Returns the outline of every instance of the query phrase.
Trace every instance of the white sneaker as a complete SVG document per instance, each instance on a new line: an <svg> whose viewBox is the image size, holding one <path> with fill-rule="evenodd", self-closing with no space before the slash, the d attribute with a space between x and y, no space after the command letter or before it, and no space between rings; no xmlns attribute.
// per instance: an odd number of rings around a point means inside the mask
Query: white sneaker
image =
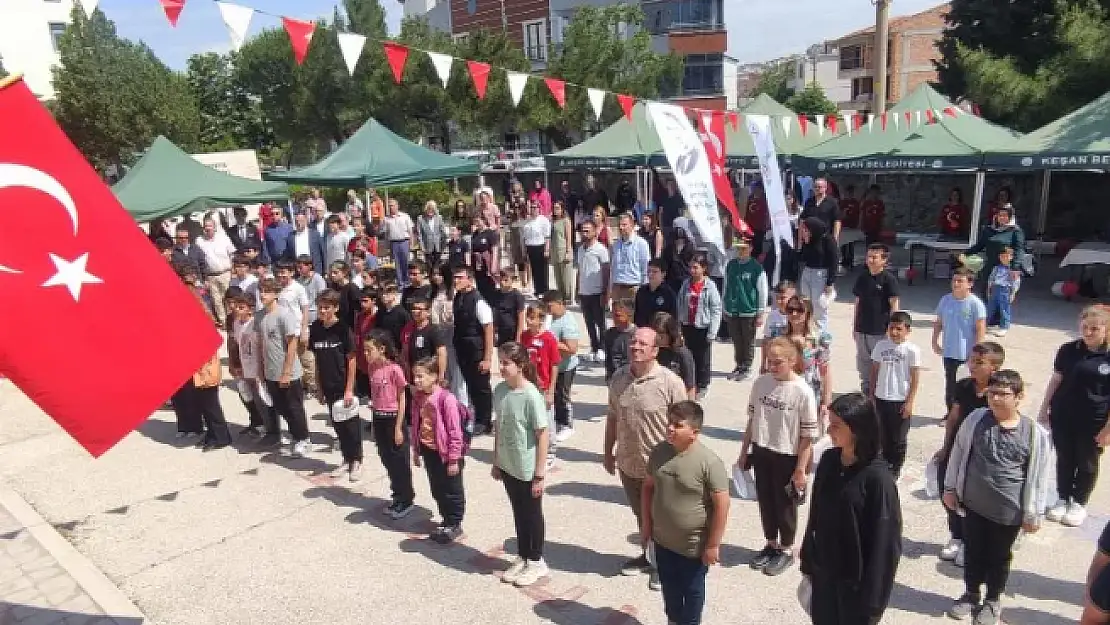
<svg viewBox="0 0 1110 625"><path fill-rule="evenodd" d="M335 478L340 478L345 476L349 474L350 468L348 464L344 463L338 466L331 472L330 477Z"/></svg>
<svg viewBox="0 0 1110 625"><path fill-rule="evenodd" d="M507 583L514 583L518 579L525 569L527 562L521 557L517 556L509 568L502 574L501 581Z"/></svg>
<svg viewBox="0 0 1110 625"><path fill-rule="evenodd" d="M997 326L995 326L991 325L993 326L988 326L986 330L988 334L993 334L1000 328Z"/></svg>
<svg viewBox="0 0 1110 625"><path fill-rule="evenodd" d="M362 463L356 461L351 463L350 468L348 479L351 483L357 482L361 479L362 471Z"/></svg>
<svg viewBox="0 0 1110 625"><path fill-rule="evenodd" d="M305 457L309 450L309 442L306 438L306 440L296 441L292 446L292 455L295 457Z"/></svg>
<svg viewBox="0 0 1110 625"><path fill-rule="evenodd" d="M513 583L516 587L526 587L534 584L549 574L549 570L544 560L542 559L535 561L528 561L522 572Z"/></svg>
<svg viewBox="0 0 1110 625"><path fill-rule="evenodd" d="M1077 527L1083 524L1087 516L1087 512L1084 506L1072 501L1069 505L1065 514L1061 522L1066 526L1071 527Z"/></svg>
<svg viewBox="0 0 1110 625"><path fill-rule="evenodd" d="M962 568L965 566L965 549L962 543L953 561L956 566Z"/></svg>
<svg viewBox="0 0 1110 625"><path fill-rule="evenodd" d="M941 560L949 561L953 561L959 553L962 547L962 540L956 539L951 539L946 546L941 549L939 556Z"/></svg>
<svg viewBox="0 0 1110 625"><path fill-rule="evenodd" d="M556 441L560 443L564 442L573 436L576 432L573 426L566 426L557 430L556 437Z"/></svg>
<svg viewBox="0 0 1110 625"><path fill-rule="evenodd" d="M999 337L1004 337L1006 336L1008 331L1005 329L999 328L994 331L994 336Z"/></svg>
<svg viewBox="0 0 1110 625"><path fill-rule="evenodd" d="M594 357L594 361L598 363L605 363L605 354L604 350L598 349Z"/></svg>
<svg viewBox="0 0 1110 625"><path fill-rule="evenodd" d="M1061 522L1068 511L1068 502L1062 499L1058 499L1057 502L1046 511L1045 515L1048 520L1055 522Z"/></svg>

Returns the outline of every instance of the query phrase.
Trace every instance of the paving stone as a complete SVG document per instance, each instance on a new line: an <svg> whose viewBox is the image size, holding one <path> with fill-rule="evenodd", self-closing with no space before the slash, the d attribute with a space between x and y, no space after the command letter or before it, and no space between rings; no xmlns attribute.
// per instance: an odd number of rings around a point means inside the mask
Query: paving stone
<svg viewBox="0 0 1110 625"><path fill-rule="evenodd" d="M100 607L87 595L82 593L55 605L58 610L67 612L72 616L87 616L92 617L104 614Z"/></svg>
<svg viewBox="0 0 1110 625"><path fill-rule="evenodd" d="M66 574L62 574L51 578L38 584L39 590L45 595L53 592L57 592L63 590L72 590L78 588L77 582Z"/></svg>
<svg viewBox="0 0 1110 625"><path fill-rule="evenodd" d="M27 577L21 576L4 582L0 582L0 601L3 601L8 595L25 589L34 587L32 580Z"/></svg>

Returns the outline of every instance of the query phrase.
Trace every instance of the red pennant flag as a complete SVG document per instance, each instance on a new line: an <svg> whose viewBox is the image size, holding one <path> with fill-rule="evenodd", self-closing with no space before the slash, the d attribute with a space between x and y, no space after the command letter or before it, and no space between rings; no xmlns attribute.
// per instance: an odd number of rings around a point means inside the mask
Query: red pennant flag
<svg viewBox="0 0 1110 625"><path fill-rule="evenodd" d="M981 111L980 107L976 104L972 103L972 109L973 113L977 116L981 116Z"/></svg>
<svg viewBox="0 0 1110 625"><path fill-rule="evenodd" d="M486 63L469 60L467 62L468 68L476 89L479 99L484 99L486 93L491 66Z"/></svg>
<svg viewBox="0 0 1110 625"><path fill-rule="evenodd" d="M409 52L409 47L392 42L384 42L383 47L389 64L397 84L401 84L405 65Z"/></svg>
<svg viewBox="0 0 1110 625"><path fill-rule="evenodd" d="M948 106L943 109L943 113L951 117L956 118L957 116L957 109L953 106Z"/></svg>
<svg viewBox="0 0 1110 625"><path fill-rule="evenodd" d="M887 113L883 112L880 117L881 119L881 129L886 132L887 124Z"/></svg>
<svg viewBox="0 0 1110 625"><path fill-rule="evenodd" d="M733 131L737 131L740 126L740 114L735 111L731 111L727 113L729 122L732 127Z"/></svg>
<svg viewBox="0 0 1110 625"><path fill-rule="evenodd" d="M616 96L619 104L624 114L625 118L631 122L633 109L635 102L635 98L629 95L617 94Z"/></svg>
<svg viewBox="0 0 1110 625"><path fill-rule="evenodd" d="M553 78L545 78L544 80L553 96L561 108L565 108L565 82L561 80Z"/></svg>
<svg viewBox="0 0 1110 625"><path fill-rule="evenodd" d="M854 115L852 117L854 132L859 132L862 127L864 120L863 115L858 113Z"/></svg>
<svg viewBox="0 0 1110 625"><path fill-rule="evenodd" d="M186 0L159 0L167 18L173 27L176 27L180 15L184 7Z"/></svg>
<svg viewBox="0 0 1110 625"><path fill-rule="evenodd" d="M910 128L912 125L912 112L910 111L905 111L904 113L905 121L906 119L907 128Z"/></svg>
<svg viewBox="0 0 1110 625"><path fill-rule="evenodd" d="M725 113L721 111L699 111L697 118L701 130L700 135L709 163L712 180L716 197L728 210L738 231L751 236L751 229L740 217L734 196L725 169L725 162L727 150L725 127Z"/></svg>
<svg viewBox="0 0 1110 625"><path fill-rule="evenodd" d="M837 132L837 115L828 115L826 118L826 124L831 133L835 135Z"/></svg>
<svg viewBox="0 0 1110 625"><path fill-rule="evenodd" d="M806 136L809 121L806 115L798 115L798 120L801 132L803 136Z"/></svg>
<svg viewBox="0 0 1110 625"><path fill-rule="evenodd" d="M0 81L0 195L4 204L22 208L3 212L0 234L0 288L6 305L0 331L0 371L94 456L102 455L145 420L217 353L222 341L198 297L187 288L128 213L22 80ZM172 328L172 348L163 342L137 339L161 335Z"/></svg>
<svg viewBox="0 0 1110 625"><path fill-rule="evenodd" d="M294 19L286 17L282 17L284 27L290 39L294 54L295 59L298 65L302 64L306 56L310 42L316 26L314 22Z"/></svg>
<svg viewBox="0 0 1110 625"><path fill-rule="evenodd" d="M935 117L932 109L926 109L925 113L926 115L926 124L932 124L936 122L936 118Z"/></svg>

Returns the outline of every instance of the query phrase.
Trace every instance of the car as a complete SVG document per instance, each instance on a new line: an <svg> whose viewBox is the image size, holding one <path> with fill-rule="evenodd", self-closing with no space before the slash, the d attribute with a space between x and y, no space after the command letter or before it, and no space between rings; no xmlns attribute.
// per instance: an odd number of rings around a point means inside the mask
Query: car
<svg viewBox="0 0 1110 625"><path fill-rule="evenodd" d="M546 166L543 158L538 151L529 149L522 150L503 150L498 153L498 158L484 167L484 171L495 172L502 172L510 170L517 171L542 171Z"/></svg>

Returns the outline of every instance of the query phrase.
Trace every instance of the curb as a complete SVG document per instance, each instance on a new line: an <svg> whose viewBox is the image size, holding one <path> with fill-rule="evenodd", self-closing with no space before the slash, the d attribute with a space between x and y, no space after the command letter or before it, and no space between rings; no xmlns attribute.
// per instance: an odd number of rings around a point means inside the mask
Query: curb
<svg viewBox="0 0 1110 625"><path fill-rule="evenodd" d="M39 543L78 584L106 614L108 618L127 623L145 623L147 619L123 592L84 556L80 553L46 521L17 493L4 483L0 481L0 508L6 509Z"/></svg>

